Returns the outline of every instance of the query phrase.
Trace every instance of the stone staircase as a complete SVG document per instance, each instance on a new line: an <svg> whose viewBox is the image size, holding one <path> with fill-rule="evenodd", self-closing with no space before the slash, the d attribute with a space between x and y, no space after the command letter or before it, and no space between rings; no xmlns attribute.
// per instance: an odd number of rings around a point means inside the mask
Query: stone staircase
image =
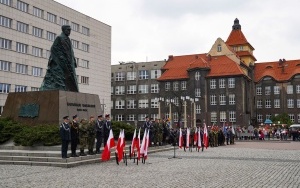
<svg viewBox="0 0 300 188"><path fill-rule="evenodd" d="M63 159L61 157L60 146L53 146L49 147L45 146L27 147L17 146L0 146L0 164L17 165L45 166L60 167L68 168L86 164L99 163L101 162L101 154L90 155L77 157L71 157L70 149L67 155L71 158ZM172 150L173 146L167 145L165 146L149 147L148 154L161 151ZM111 160L115 159L115 149L112 149ZM128 153L129 145L126 145L126 153ZM79 156L79 152L77 149L77 153Z"/></svg>

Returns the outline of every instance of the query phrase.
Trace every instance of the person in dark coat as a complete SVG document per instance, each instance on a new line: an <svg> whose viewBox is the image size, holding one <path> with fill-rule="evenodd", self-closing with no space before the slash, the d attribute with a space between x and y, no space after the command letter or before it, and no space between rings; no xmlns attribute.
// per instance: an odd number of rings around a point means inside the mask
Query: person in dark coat
<svg viewBox="0 0 300 188"><path fill-rule="evenodd" d="M66 116L64 117L63 118L63 123L60 124L60 134L62 142L61 152L62 156L63 160L64 159L68 158L67 153L68 149L68 145L71 139L70 128L69 122L69 118L70 117Z"/></svg>
<svg viewBox="0 0 300 188"><path fill-rule="evenodd" d="M103 129L104 125L103 116L101 115L99 115L95 125L96 135L96 154L100 154L101 153L100 149L102 144L103 134Z"/></svg>
<svg viewBox="0 0 300 188"><path fill-rule="evenodd" d="M105 147L109 136L110 129L112 129L112 124L110 120L110 116L111 115L107 114L105 116L106 119L104 123L103 132L104 136L103 134L104 138L104 145Z"/></svg>
<svg viewBox="0 0 300 188"><path fill-rule="evenodd" d="M72 151L71 157L79 157L76 153L77 146L79 141L79 118L76 114L75 116L74 114L73 119L71 123L71 153Z"/></svg>

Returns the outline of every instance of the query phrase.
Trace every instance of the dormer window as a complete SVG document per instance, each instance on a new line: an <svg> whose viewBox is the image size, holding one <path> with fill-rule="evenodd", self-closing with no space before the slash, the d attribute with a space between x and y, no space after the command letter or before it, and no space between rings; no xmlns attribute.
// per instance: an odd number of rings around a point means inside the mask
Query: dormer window
<svg viewBox="0 0 300 188"><path fill-rule="evenodd" d="M243 51L243 46L240 46L240 51Z"/></svg>
<svg viewBox="0 0 300 188"><path fill-rule="evenodd" d="M217 52L221 52L222 50L221 44L220 43L217 47Z"/></svg>

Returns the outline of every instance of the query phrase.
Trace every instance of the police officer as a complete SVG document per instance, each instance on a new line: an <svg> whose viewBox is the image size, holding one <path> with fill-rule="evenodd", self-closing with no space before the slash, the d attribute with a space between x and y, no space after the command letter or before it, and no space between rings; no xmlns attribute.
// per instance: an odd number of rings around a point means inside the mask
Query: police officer
<svg viewBox="0 0 300 188"><path fill-rule="evenodd" d="M88 154L90 155L94 155L95 153L93 151L94 146L95 142L95 125L94 116L90 116L90 118L87 129L88 133Z"/></svg>
<svg viewBox="0 0 300 188"><path fill-rule="evenodd" d="M78 131L79 123L79 118L76 114L75 116L74 114L73 119L71 123L71 153L72 151L71 157L79 157L76 153L77 143L78 145L79 133L79 129Z"/></svg>
<svg viewBox="0 0 300 188"><path fill-rule="evenodd" d="M60 124L60 134L62 142L61 152L62 154L62 158L65 159L69 157L67 155L68 145L71 139L70 128L69 122L69 118L70 117L66 116L64 117L63 118L63 123Z"/></svg>
<svg viewBox="0 0 300 188"><path fill-rule="evenodd" d="M105 147L109 136L110 129L112 128L112 124L110 120L110 115L108 114L106 114L105 117L106 118L104 124L103 130L104 138L104 145Z"/></svg>
<svg viewBox="0 0 300 188"><path fill-rule="evenodd" d="M86 148L88 136L87 130L88 132L88 121L86 119L82 119L80 122L79 127L79 135L80 151L80 156L86 156L85 152L84 154L84 149Z"/></svg>
<svg viewBox="0 0 300 188"><path fill-rule="evenodd" d="M100 154L101 153L100 150L102 144L103 134L103 124L104 126L103 116L101 115L99 115L95 125L96 135L96 154Z"/></svg>

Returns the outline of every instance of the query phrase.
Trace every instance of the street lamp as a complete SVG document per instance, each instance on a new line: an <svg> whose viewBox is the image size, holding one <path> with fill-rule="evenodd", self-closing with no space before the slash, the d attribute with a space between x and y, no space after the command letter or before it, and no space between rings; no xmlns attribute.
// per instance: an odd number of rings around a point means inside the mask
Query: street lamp
<svg viewBox="0 0 300 188"><path fill-rule="evenodd" d="M192 98L190 99L191 103L191 115L193 120L193 124L191 123L195 128L196 126L196 102L200 101L199 100L199 98Z"/></svg>
<svg viewBox="0 0 300 188"><path fill-rule="evenodd" d="M155 98L155 101L159 102L158 103L158 116L160 120L161 118L161 107L160 102L162 101L163 103L164 99L165 98L160 97L159 98Z"/></svg>

